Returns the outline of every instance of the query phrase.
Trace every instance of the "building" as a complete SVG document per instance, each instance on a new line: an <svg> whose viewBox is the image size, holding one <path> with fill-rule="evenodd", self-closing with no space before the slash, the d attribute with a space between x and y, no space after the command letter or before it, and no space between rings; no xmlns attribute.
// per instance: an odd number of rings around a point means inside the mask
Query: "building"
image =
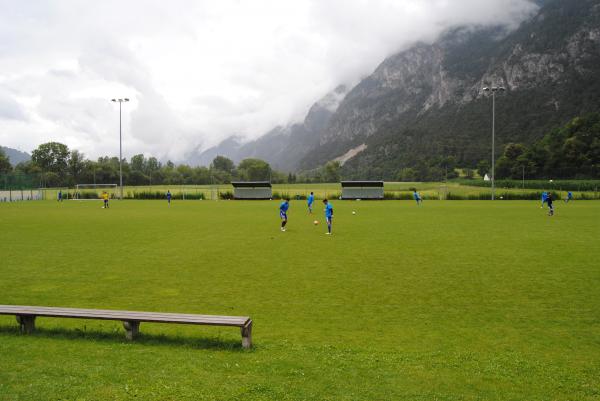
<svg viewBox="0 0 600 401"><path fill-rule="evenodd" d="M232 182L234 189L234 199L272 199L272 186L270 182L266 181L254 181L252 182Z"/></svg>
<svg viewBox="0 0 600 401"><path fill-rule="evenodd" d="M341 181L342 189L342 199L384 199L384 181Z"/></svg>

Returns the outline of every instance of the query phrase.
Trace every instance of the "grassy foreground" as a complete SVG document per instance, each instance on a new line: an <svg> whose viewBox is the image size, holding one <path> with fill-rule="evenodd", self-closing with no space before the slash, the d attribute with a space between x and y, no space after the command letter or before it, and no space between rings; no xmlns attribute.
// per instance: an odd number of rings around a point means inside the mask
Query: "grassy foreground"
<svg viewBox="0 0 600 401"><path fill-rule="evenodd" d="M334 201L335 217L334 236L326 237L323 223L315 227L302 202L292 201L288 232L279 232L278 201L176 201L169 209L163 201L114 201L110 210L101 210L99 202L50 202L0 203L0 303L178 312L248 315L254 319L254 350L241 349L238 329L141 323L141 340L127 344L119 322L38 318L39 331L30 337L19 334L13 317L0 316L0 400L600 400L600 246L600 202L557 203L557 214L551 218L534 202L426 202L421 208L408 201L388 202ZM323 221L320 204L315 218Z"/></svg>

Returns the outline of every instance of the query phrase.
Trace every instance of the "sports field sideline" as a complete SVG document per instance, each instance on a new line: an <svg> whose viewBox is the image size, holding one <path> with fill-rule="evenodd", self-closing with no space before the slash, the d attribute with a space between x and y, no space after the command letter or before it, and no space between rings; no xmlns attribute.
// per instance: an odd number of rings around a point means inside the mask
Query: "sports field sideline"
<svg viewBox="0 0 600 401"><path fill-rule="evenodd" d="M279 232L278 201L230 201L174 202L169 209L165 201L112 201L110 209L101 209L101 202L51 201L0 204L0 304L36 305L238 315L250 315L254 321L254 349L244 351L239 344L239 329L142 324L142 338L127 344L119 322L40 318L33 336L20 335L13 317L0 317L0 400L121 400L126 399L171 400L600 400L600 246L600 202L556 203L556 216L549 217L536 201L478 201L426 202L418 208L413 201L363 202L334 200L333 236L326 236L321 204L310 217L302 201L291 201L287 232Z"/></svg>

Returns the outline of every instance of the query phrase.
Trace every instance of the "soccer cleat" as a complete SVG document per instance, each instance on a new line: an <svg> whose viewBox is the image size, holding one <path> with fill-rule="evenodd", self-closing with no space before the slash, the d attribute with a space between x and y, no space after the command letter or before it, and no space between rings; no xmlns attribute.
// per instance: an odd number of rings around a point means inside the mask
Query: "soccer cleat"
<svg viewBox="0 0 600 401"><path fill-rule="evenodd" d="M286 229L282 227L281 230L283 232L287 231L286 230Z"/></svg>
<svg viewBox="0 0 600 401"><path fill-rule="evenodd" d="M332 234L329 232L324 233L327 235L328 235Z"/></svg>

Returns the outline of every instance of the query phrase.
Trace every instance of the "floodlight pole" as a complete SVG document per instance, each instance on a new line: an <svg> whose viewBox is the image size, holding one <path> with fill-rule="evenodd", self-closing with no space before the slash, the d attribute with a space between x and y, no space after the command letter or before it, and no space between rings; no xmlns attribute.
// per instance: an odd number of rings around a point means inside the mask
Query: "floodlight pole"
<svg viewBox="0 0 600 401"><path fill-rule="evenodd" d="M122 102L129 102L129 98L121 98L117 99L112 99L112 102L119 102L119 170L120 192L120 200L124 199L123 198L123 191L122 168Z"/></svg>
<svg viewBox="0 0 600 401"><path fill-rule="evenodd" d="M491 161L492 159L491 168L491 200L495 200L495 93L498 91L505 91L505 88L500 86L499 87L493 86L491 87L484 87L483 90L485 92L490 92L491 90L492 96L492 154Z"/></svg>

